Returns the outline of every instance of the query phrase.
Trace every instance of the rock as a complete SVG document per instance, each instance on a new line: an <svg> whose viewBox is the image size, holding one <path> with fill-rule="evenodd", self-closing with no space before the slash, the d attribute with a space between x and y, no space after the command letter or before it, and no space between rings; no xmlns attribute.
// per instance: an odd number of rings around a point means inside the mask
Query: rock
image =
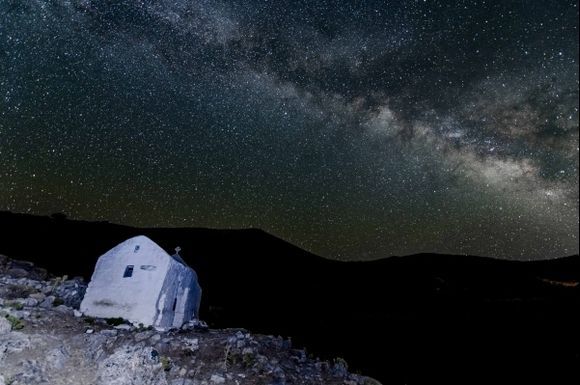
<svg viewBox="0 0 580 385"><path fill-rule="evenodd" d="M234 336L236 339L241 340L239 339L243 339L245 338L245 334L241 331L237 331L235 335Z"/></svg>
<svg viewBox="0 0 580 385"><path fill-rule="evenodd" d="M205 322L201 320L194 320L196 321L194 326L195 330L201 331L205 332L209 330L209 327L206 322Z"/></svg>
<svg viewBox="0 0 580 385"><path fill-rule="evenodd" d="M205 322L198 319L193 319L182 325L181 329L186 331L189 330L206 331L208 330L208 326Z"/></svg>
<svg viewBox="0 0 580 385"><path fill-rule="evenodd" d="M55 310L59 312L60 313L73 315L73 309L65 305L59 305L55 307Z"/></svg>
<svg viewBox="0 0 580 385"><path fill-rule="evenodd" d="M35 280L43 280L47 278L48 274L46 270L42 268L36 267L32 262L16 260L12 260L8 259L5 264L5 274L11 277L16 278L27 278Z"/></svg>
<svg viewBox="0 0 580 385"><path fill-rule="evenodd" d="M182 341L184 346L190 350L191 351L197 351L199 348L199 339L197 338L183 338Z"/></svg>
<svg viewBox="0 0 580 385"><path fill-rule="evenodd" d="M24 305L30 307L34 307L38 305L39 301L33 298L26 298L23 302Z"/></svg>
<svg viewBox="0 0 580 385"><path fill-rule="evenodd" d="M77 309L79 308L85 293L87 286L81 278L73 278L75 279L63 281L57 284L54 289L54 294L60 298L61 298L64 304L70 307Z"/></svg>
<svg viewBox="0 0 580 385"><path fill-rule="evenodd" d="M52 293L53 289L53 287L49 285L45 286L41 289L42 294L49 295Z"/></svg>
<svg viewBox="0 0 580 385"><path fill-rule="evenodd" d="M2 335L0 333L0 363L5 364L3 361L6 356L10 356L14 353L18 353L23 351L31 346L31 338L23 333L16 331L12 331L11 333ZM0 364L0 368L4 369L4 367Z"/></svg>
<svg viewBox="0 0 580 385"><path fill-rule="evenodd" d="M47 297L46 296L44 293L40 292L38 293L33 293L29 295L29 299L30 298L34 299L40 302L45 301L43 300ZM41 290L43 288L41 288L37 290Z"/></svg>
<svg viewBox="0 0 580 385"><path fill-rule="evenodd" d="M345 361L341 359L337 359L331 369L332 376L344 378L348 375L348 367Z"/></svg>
<svg viewBox="0 0 580 385"><path fill-rule="evenodd" d="M314 385L329 383L340 385L366 385L374 382L365 377L349 373L345 362L337 359L332 363L316 361L307 357L303 350L292 349L290 341L281 337L254 335L243 329L211 330L198 328L203 323L195 319L180 330L156 331L138 324L109 326L106 319L86 317L73 306L79 302L86 287L81 279L67 280L63 278L44 281L30 273L36 267L26 263L14 264L9 260L0 258L0 304L4 304L2 311L13 318L0 317L0 385L6 383L34 385L39 384L148 385L237 385L248 384L281 385L291 384ZM21 269L18 278L6 275L7 269ZM6 293L16 297L7 300Z"/></svg>
<svg viewBox="0 0 580 385"><path fill-rule="evenodd" d="M23 310L19 312L19 313L22 318L29 319L31 315L31 312L26 310Z"/></svg>
<svg viewBox="0 0 580 385"><path fill-rule="evenodd" d="M172 385L196 385L200 383L196 382L194 383L192 380L180 378L181 379L175 379L169 384ZM1 382L0 384L1 385Z"/></svg>
<svg viewBox="0 0 580 385"><path fill-rule="evenodd" d="M0 335L9 333L12 329L12 326L9 320L2 316L0 316Z"/></svg>
<svg viewBox="0 0 580 385"><path fill-rule="evenodd" d="M280 385L285 385L286 383L286 377L285 373L283 369L279 367L276 367L273 371L272 375L273 379L273 384Z"/></svg>
<svg viewBox="0 0 580 385"><path fill-rule="evenodd" d="M46 362L51 368L56 369L62 369L70 356L70 354L64 346L60 346L55 348L48 352L46 358Z"/></svg>
<svg viewBox="0 0 580 385"><path fill-rule="evenodd" d="M217 374L212 374L210 378L210 383L215 384L224 384L225 382L225 377L222 376Z"/></svg>
<svg viewBox="0 0 580 385"><path fill-rule="evenodd" d="M152 358L150 349L134 347L126 347L113 351L115 352L99 363L97 373L97 385L168 385L164 371L162 367L156 359Z"/></svg>
<svg viewBox="0 0 580 385"><path fill-rule="evenodd" d="M36 290L24 284L13 283L11 282L5 285L0 285L0 297L5 298L3 299L10 300L23 299L28 297L32 293Z"/></svg>
<svg viewBox="0 0 580 385"><path fill-rule="evenodd" d="M242 351L242 355L254 356L256 353L255 349L251 347L245 347Z"/></svg>
<svg viewBox="0 0 580 385"><path fill-rule="evenodd" d="M7 271L7 275L8 275L14 278L19 278L26 277L28 274L29 273L25 270L21 268L12 268Z"/></svg>
<svg viewBox="0 0 580 385"><path fill-rule="evenodd" d="M40 384L49 383L45 374L43 362L39 360L33 359L29 359L22 362L22 371L18 375L18 383L29 384Z"/></svg>
<svg viewBox="0 0 580 385"><path fill-rule="evenodd" d="M53 307L53 304L56 298L55 296L51 295L50 295L46 297L40 305L41 307L45 308L49 308Z"/></svg>
<svg viewBox="0 0 580 385"><path fill-rule="evenodd" d="M152 333L149 331L145 331L143 332L135 333L134 338L136 342L140 342L150 338L150 337Z"/></svg>

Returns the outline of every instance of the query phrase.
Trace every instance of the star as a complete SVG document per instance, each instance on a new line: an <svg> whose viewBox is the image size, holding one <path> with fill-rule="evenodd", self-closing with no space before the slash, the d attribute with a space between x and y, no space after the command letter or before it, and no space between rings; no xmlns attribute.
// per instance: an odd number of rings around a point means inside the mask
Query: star
<svg viewBox="0 0 580 385"><path fill-rule="evenodd" d="M289 3L190 1L176 0L104 3L90 0L56 3L37 1L0 3L0 179L0 209L46 215L61 211L76 219L101 220L139 226L259 227L322 256L338 259L370 259L425 251L516 259L545 259L578 252L578 8L576 2L525 3L420 1L362 2L295 2Z"/></svg>

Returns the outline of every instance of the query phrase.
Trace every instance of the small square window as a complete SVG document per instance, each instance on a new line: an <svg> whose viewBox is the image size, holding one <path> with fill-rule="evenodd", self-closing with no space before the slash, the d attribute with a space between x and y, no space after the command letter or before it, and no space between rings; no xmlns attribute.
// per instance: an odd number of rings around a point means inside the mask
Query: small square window
<svg viewBox="0 0 580 385"><path fill-rule="evenodd" d="M126 267L123 276L123 278L130 277L133 275L134 265L129 265L127 266Z"/></svg>

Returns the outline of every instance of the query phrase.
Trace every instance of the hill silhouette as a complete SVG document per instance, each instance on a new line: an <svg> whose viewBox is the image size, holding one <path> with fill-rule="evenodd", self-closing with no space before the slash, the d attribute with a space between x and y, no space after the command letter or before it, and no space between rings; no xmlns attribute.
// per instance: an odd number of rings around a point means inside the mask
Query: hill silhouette
<svg viewBox="0 0 580 385"><path fill-rule="evenodd" d="M203 290L201 317L214 328L243 327L259 333L291 336L295 344L324 357L342 357L351 365L351 369L377 378L387 384L438 383L442 381L471 383L488 382L500 383L530 379L556 383L570 376L578 376L575 370L580 359L580 338L578 333L580 300L580 257L574 256L553 260L529 262L517 262L470 256L422 254L363 262L342 262L321 258L260 230L221 230L198 228L137 228L108 223L70 220L63 215L46 217L0 212L0 253L13 258L28 260L57 274L79 275L89 279L96 261L99 256L125 239L140 234L146 235L168 251L180 245L183 258L197 271Z"/></svg>

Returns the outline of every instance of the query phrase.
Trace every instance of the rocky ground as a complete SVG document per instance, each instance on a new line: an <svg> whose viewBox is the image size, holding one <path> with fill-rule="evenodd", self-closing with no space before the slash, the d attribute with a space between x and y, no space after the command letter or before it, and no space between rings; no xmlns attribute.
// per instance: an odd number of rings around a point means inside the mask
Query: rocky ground
<svg viewBox="0 0 580 385"><path fill-rule="evenodd" d="M321 361L307 355L306 351L292 348L290 341L279 337L254 335L242 329L214 330L200 329L188 326L178 330L162 331L125 323L119 319L96 319L84 316L77 310L87 285L80 278L56 277L28 262L16 261L0 256L0 385L66 384L139 385L190 385L239 384L258 385L311 384L374 385L379 383L371 378L349 373L345 362L339 358L332 362Z"/></svg>

